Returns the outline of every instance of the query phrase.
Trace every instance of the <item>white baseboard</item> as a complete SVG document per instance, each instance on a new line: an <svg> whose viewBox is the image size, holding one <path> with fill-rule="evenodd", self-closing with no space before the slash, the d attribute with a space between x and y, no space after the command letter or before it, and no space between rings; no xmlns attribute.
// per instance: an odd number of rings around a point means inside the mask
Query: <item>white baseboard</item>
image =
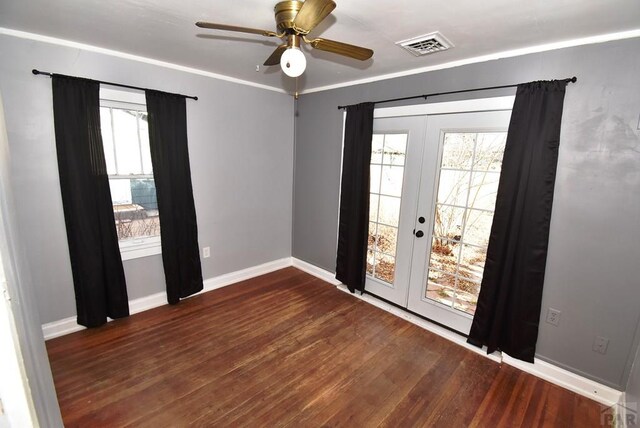
<svg viewBox="0 0 640 428"><path fill-rule="evenodd" d="M351 294L344 285L335 279L333 273L292 257L293 266L332 284L338 284L338 289L348 293L352 296L371 304L455 343L499 363L505 363L550 382L596 401L607 406L617 405L620 401L622 392L614 389L536 358L534 364L524 362L497 352L487 355L485 349L478 348L467 343L464 337L373 297L369 295Z"/></svg>
<svg viewBox="0 0 640 428"><path fill-rule="evenodd" d="M292 266L307 273L308 273L333 285L339 285L342 283L336 279L334 274L326 270L304 261L296 258L291 258L292 262Z"/></svg>
<svg viewBox="0 0 640 428"><path fill-rule="evenodd" d="M167 304L166 293L164 292L160 292L151 295L140 298L134 299L129 301L129 310L131 315L151 309L162 305Z"/></svg>
<svg viewBox="0 0 640 428"><path fill-rule="evenodd" d="M288 257L265 263L260 265L229 273L205 280L203 292L211 291L220 288L242 281L262 275L287 267L292 266L292 259Z"/></svg>
<svg viewBox="0 0 640 428"><path fill-rule="evenodd" d="M292 259L288 257L255 266L204 280L204 287L202 292L207 292L258 276L278 270L292 265ZM44 338L46 340L61 336L85 329L85 327L77 324L77 318L75 316L44 324L42 326ZM160 292L145 297L134 299L129 301L129 306L130 314L134 314L167 304L165 292Z"/></svg>
<svg viewBox="0 0 640 428"><path fill-rule="evenodd" d="M46 340L61 336L85 329L85 327L77 324L75 316L43 324L42 327L44 338Z"/></svg>
<svg viewBox="0 0 640 428"><path fill-rule="evenodd" d="M549 363L536 358L533 364L516 359L502 353L502 362L534 375L564 388L570 390L607 406L612 406L619 403L622 392L566 370Z"/></svg>

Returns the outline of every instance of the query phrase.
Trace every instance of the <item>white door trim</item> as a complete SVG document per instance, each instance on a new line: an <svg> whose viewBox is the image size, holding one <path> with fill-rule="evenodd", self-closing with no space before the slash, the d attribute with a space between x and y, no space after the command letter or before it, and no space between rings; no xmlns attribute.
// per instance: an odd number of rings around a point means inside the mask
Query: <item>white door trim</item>
<svg viewBox="0 0 640 428"><path fill-rule="evenodd" d="M423 132L428 132L429 128L427 124L430 118L448 118L454 115L496 112L511 112L516 96L506 96L424 104L374 109L374 130L380 120L424 119L426 128ZM417 272L421 270L426 274L426 270L418 266L415 253L416 249L414 238L411 244L410 282L403 284L404 277L403 270L396 265L396 281L389 288L373 279L367 277L367 289L380 297L431 318L436 315L431 313L428 315L424 313L434 311L445 318L451 313L448 322L452 328L467 333L471 323L471 318L433 302L427 301L419 297L419 293L415 292ZM426 164L427 159L440 159L441 143L428 145L427 135L422 135L422 142L413 141L407 148L419 144L424 158L419 159L420 165L415 171L420 175L415 184L411 178L410 167L405 172L402 197L404 207L415 196L416 200L412 207L413 221L405 218L399 226L398 244L400 241L400 233L406 234L407 230L412 230L407 226L410 222L416 231L419 226L417 222L418 202L425 191L430 192L426 195L431 203L437 189L429 185L425 188L425 168L429 170L434 169L433 174L437 174L439 170L439 160L429 168ZM426 240L431 241L432 220L433 212L430 206L428 210L423 208L420 214L430 220L426 223L428 231ZM396 260L400 260L408 247L399 245ZM413 190L407 189L407 181L418 186ZM407 150L407 166L412 159ZM407 191L416 191L416 195L407 195ZM432 179L433 185L437 184L437 179ZM419 275L421 283L424 275Z"/></svg>
<svg viewBox="0 0 640 428"><path fill-rule="evenodd" d="M403 116L426 115L469 112L500 110L511 110L515 99L514 95L507 96L456 101L403 106L374 109L374 118L396 117Z"/></svg>

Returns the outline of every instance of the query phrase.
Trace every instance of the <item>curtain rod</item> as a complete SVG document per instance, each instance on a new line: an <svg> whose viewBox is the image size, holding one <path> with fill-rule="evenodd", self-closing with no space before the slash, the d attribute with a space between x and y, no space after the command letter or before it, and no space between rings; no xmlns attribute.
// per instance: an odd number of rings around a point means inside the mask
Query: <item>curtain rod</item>
<svg viewBox="0 0 640 428"><path fill-rule="evenodd" d="M103 81L98 80L97 83L113 86L131 89L140 90L146 91L149 88L145 88L134 86ZM36 69L33 69L32 72L35 75L43 75L51 77L55 74L53 73L40 71ZM198 100L198 96L190 96L181 94L173 93L168 93L170 94L192 99L194 100ZM74 77L76 76L71 76L59 74L60 76L69 77ZM94 79L89 79L92 80Z"/></svg>
<svg viewBox="0 0 640 428"><path fill-rule="evenodd" d="M497 86L478 88L468 89L453 91L434 93L421 95L390 99L382 100L373 102L374 105L377 104L408 100L413 99L424 98L425 100L429 97L444 95L463 93L470 92L487 90L509 88L518 86L520 84L512 84L508 85ZM574 83L577 81L577 77L574 76L570 78L560 79L563 81L570 83ZM351 105L343 105L338 107L338 109L343 109Z"/></svg>

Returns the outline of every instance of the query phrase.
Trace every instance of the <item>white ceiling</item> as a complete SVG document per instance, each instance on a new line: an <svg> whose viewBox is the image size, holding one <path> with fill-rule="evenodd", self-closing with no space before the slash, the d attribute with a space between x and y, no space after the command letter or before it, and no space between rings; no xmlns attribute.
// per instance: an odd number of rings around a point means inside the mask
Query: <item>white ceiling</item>
<svg viewBox="0 0 640 428"><path fill-rule="evenodd" d="M307 48L308 69L298 82L300 92L322 87L497 53L505 51L593 36L640 29L640 0L394 0L336 0L337 8L311 34L371 48L376 52L371 60L362 62ZM190 67L273 87L291 92L294 88L292 79L286 77L279 67L265 67L261 65L278 43L278 39L246 34L199 29L194 24L198 20L275 30L273 7L277 1L262 0L0 0L0 27L64 39ZM395 42L428 33L438 30L456 46L448 51L420 57L415 57L397 46Z"/></svg>

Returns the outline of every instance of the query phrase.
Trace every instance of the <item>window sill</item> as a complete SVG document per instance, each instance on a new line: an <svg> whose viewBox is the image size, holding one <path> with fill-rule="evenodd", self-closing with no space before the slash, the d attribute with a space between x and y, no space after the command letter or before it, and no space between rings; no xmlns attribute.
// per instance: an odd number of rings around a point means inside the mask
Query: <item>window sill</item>
<svg viewBox="0 0 640 428"><path fill-rule="evenodd" d="M120 251L122 261L128 260L160 254L161 254L161 246L160 237L156 237L152 238L148 238L144 240L136 240L138 239L120 242Z"/></svg>

